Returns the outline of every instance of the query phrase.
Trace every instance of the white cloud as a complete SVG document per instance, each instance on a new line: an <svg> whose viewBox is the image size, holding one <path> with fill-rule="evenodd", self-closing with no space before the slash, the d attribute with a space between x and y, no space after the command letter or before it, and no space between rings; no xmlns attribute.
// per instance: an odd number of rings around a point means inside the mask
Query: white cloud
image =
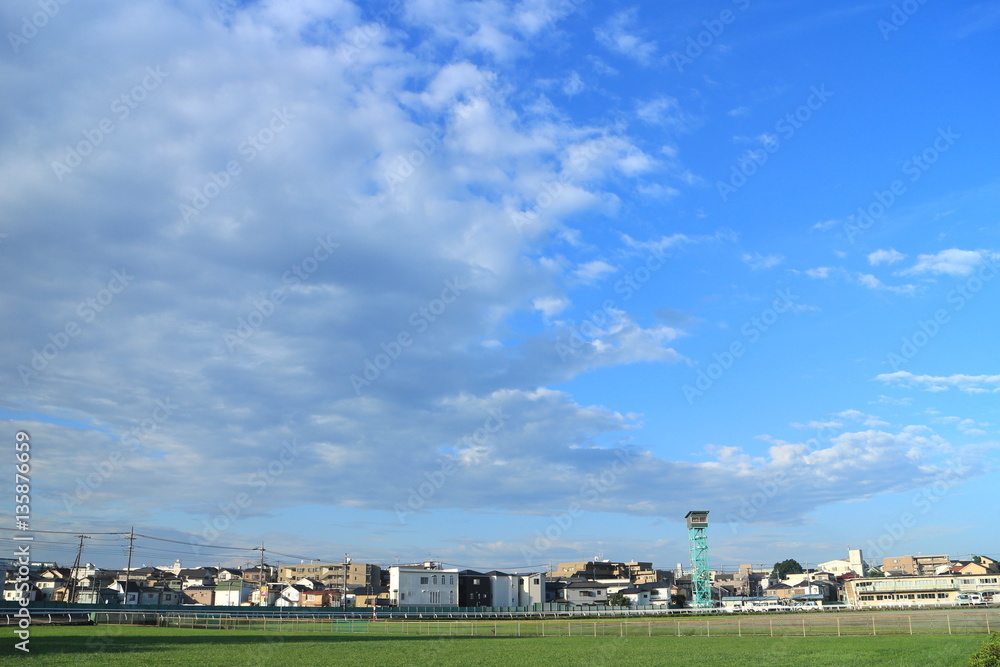
<svg viewBox="0 0 1000 667"><path fill-rule="evenodd" d="M952 248L931 255L925 254L918 255L917 264L901 273L905 275L913 275L929 273L935 275L968 276L984 261L984 251L963 250Z"/></svg>
<svg viewBox="0 0 1000 667"><path fill-rule="evenodd" d="M906 256L894 249L886 250L880 249L869 254L868 259L870 265L875 266L882 264L894 264L903 260Z"/></svg>
<svg viewBox="0 0 1000 667"><path fill-rule="evenodd" d="M565 81L563 83L562 89L565 94L571 96L577 95L583 91L585 87L583 82L578 72L572 71Z"/></svg>
<svg viewBox="0 0 1000 667"><path fill-rule="evenodd" d="M741 257L742 261L748 265L753 270L758 270L769 269L780 264L784 259L783 255L774 254L762 255L756 251L754 254L744 253Z"/></svg>
<svg viewBox="0 0 1000 667"><path fill-rule="evenodd" d="M829 219L829 220L818 222L811 226L811 230L820 231L827 231L842 223L838 220L834 219Z"/></svg>
<svg viewBox="0 0 1000 667"><path fill-rule="evenodd" d="M658 49L657 43L653 41L647 41L635 33L638 11L634 8L616 13L602 26L595 29L595 36L600 44L612 51L635 60L642 64L650 64Z"/></svg>
<svg viewBox="0 0 1000 667"><path fill-rule="evenodd" d="M943 391L953 388L969 393L977 393L996 392L1000 391L1000 375L976 375L956 374L948 376L916 375L907 371L896 371L896 372L878 375L876 379L885 383L916 388L922 388L929 391Z"/></svg>
<svg viewBox="0 0 1000 667"><path fill-rule="evenodd" d="M606 275L616 272L618 269L602 260L594 260L580 265L573 273L573 277L576 282L584 284L592 284L600 280Z"/></svg>

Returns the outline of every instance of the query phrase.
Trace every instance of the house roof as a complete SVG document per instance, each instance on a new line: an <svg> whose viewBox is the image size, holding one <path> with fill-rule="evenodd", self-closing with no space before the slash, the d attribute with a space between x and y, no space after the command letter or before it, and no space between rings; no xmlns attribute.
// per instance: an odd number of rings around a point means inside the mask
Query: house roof
<svg viewBox="0 0 1000 667"><path fill-rule="evenodd" d="M565 585L565 588L572 588L576 589L585 588L598 588L607 589L609 585L595 581L590 581L585 580L581 581L573 581Z"/></svg>

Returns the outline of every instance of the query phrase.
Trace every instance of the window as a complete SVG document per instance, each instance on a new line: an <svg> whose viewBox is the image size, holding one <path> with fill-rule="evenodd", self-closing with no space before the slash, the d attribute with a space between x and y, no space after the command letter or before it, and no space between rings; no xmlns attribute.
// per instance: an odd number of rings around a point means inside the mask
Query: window
<svg viewBox="0 0 1000 667"><path fill-rule="evenodd" d="M434 575L432 578L432 583L436 585L438 583L437 580L437 575Z"/></svg>
<svg viewBox="0 0 1000 667"><path fill-rule="evenodd" d="M477 586L480 585L480 581L477 577L472 580L472 584Z"/></svg>
<svg viewBox="0 0 1000 667"><path fill-rule="evenodd" d="M540 584L540 580L539 578L535 578L533 581L533 582L535 585L539 585Z"/></svg>
<svg viewBox="0 0 1000 667"><path fill-rule="evenodd" d="M420 577L420 584L425 585L429 583L429 578L425 576L424 577Z"/></svg>
<svg viewBox="0 0 1000 667"><path fill-rule="evenodd" d="M449 578L449 584L452 585L455 583L454 580L454 575L450 575Z"/></svg>

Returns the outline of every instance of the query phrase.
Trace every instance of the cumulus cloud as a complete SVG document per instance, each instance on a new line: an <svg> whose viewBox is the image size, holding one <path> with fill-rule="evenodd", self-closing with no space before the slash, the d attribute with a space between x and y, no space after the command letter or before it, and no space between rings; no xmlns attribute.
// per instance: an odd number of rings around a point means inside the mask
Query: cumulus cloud
<svg viewBox="0 0 1000 667"><path fill-rule="evenodd" d="M902 272L906 275L930 274L934 275L969 276L984 260L984 252L953 248L940 251L934 254L922 254L918 256L916 264Z"/></svg>
<svg viewBox="0 0 1000 667"><path fill-rule="evenodd" d="M642 64L650 64L657 52L658 46L655 41L643 39L638 33L636 25L638 21L638 11L634 8L616 13L605 22L605 24L595 30L595 35L599 43L606 48L618 54L635 60Z"/></svg>
<svg viewBox="0 0 1000 667"><path fill-rule="evenodd" d="M895 264L905 259L905 255L893 249L887 250L880 249L871 253L867 256L870 265L875 266L882 264Z"/></svg>
<svg viewBox="0 0 1000 667"><path fill-rule="evenodd" d="M875 379L885 383L907 387L924 389L928 391L945 391L952 388L968 393L983 393L1000 391L1000 375L977 375L955 374L947 376L917 375L906 371L896 371L896 372L878 375Z"/></svg>
<svg viewBox="0 0 1000 667"><path fill-rule="evenodd" d="M741 260L749 266L753 270L762 270L772 268L780 264L784 259L783 255L775 254L770 254L764 255L757 252L751 254L745 253L741 256Z"/></svg>

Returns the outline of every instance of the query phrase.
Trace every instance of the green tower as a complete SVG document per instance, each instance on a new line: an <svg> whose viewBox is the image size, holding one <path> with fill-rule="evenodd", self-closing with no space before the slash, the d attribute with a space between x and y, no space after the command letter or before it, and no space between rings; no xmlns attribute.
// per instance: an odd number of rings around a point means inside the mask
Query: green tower
<svg viewBox="0 0 1000 667"><path fill-rule="evenodd" d="M709 568L709 559L707 533L709 511L689 511L686 516L691 552L691 563L692 571L691 576L693 596L692 607L697 608L708 608L713 606L711 594L711 576Z"/></svg>

